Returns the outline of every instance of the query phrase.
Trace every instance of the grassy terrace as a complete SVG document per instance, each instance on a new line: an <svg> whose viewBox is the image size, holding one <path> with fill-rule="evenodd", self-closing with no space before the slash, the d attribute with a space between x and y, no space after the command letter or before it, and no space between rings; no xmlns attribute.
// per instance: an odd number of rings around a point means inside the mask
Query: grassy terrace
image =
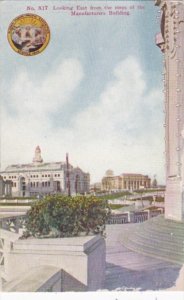
<svg viewBox="0 0 184 300"><path fill-rule="evenodd" d="M7 199L1 198L0 199L0 206L5 206L14 205L16 206L27 205L29 206L31 202L27 203L26 204L26 200L33 200L33 202L39 199L35 198L36 197L25 197L27 198L19 197L14 197L10 198L5 198ZM123 191L123 192L114 193L103 195L98 195L97 197L104 200L113 200L127 196L136 195L131 192L127 191ZM139 191L133 191L138 194L136 198L140 200L141 196L141 194L144 195L147 193L149 193L159 191L164 191L164 189L149 189L151 190ZM157 196L155 200L157 202L164 202L164 198L160 196ZM153 200L153 198L152 196L148 196L145 200ZM137 199L128 199L134 201ZM8 202L1 202L1 201L5 200ZM118 208L121 208L125 205L122 205ZM20 202L22 201L23 203ZM14 203L13 201L14 199Z"/></svg>
<svg viewBox="0 0 184 300"><path fill-rule="evenodd" d="M156 198L155 196L155 201L158 202L164 202L164 197L158 196ZM153 202L153 196L148 196L145 198L144 196L143 200L152 200ZM133 200L131 201L139 200L142 198L139 196L137 196L138 197L133 199L129 199L130 201Z"/></svg>
<svg viewBox="0 0 184 300"><path fill-rule="evenodd" d="M25 197L27 198L23 197L14 197L4 198L0 197L0 201L5 200L9 201L8 200L12 201L15 200L15 201L18 200L24 200L22 201L29 200L37 200L37 198L33 197Z"/></svg>
<svg viewBox="0 0 184 300"><path fill-rule="evenodd" d="M125 208L123 207L128 207L129 205L113 204L109 204L109 206L112 210L116 209Z"/></svg>
<svg viewBox="0 0 184 300"><path fill-rule="evenodd" d="M27 203L23 202L25 203L18 203L14 202L16 203L0 203L0 207L6 206L4 207L8 206L12 206L10 207L15 206L19 207L22 206L30 206L32 203L31 202Z"/></svg>
<svg viewBox="0 0 184 300"><path fill-rule="evenodd" d="M98 196L98 198L106 200L114 200L120 198L124 196L129 196L134 195L130 192L123 192L119 193L115 193L101 196ZM157 202L164 202L164 198L160 196L157 196L155 200ZM141 194L139 195L137 195L137 197L133 199L127 199L131 201L133 201L142 199L141 198ZM153 197L148 195L146 199L144 198L146 200L153 200ZM150 193L150 191L145 191L143 195L147 194L145 193Z"/></svg>
<svg viewBox="0 0 184 300"><path fill-rule="evenodd" d="M115 193L106 195L98 196L98 198L105 200L111 200L115 199L120 198L127 195L132 195L132 193L128 191L124 191L124 192Z"/></svg>
<svg viewBox="0 0 184 300"><path fill-rule="evenodd" d="M154 200L157 202L164 202L164 198L162 197L158 197Z"/></svg>
<svg viewBox="0 0 184 300"><path fill-rule="evenodd" d="M142 194L141 193L143 194L148 193L159 192L163 191L164 193L165 189L149 189L147 190L134 190L134 192Z"/></svg>
<svg viewBox="0 0 184 300"><path fill-rule="evenodd" d="M158 207L156 206L149 206L151 207L147 207L146 210L148 210L152 211L158 209Z"/></svg>

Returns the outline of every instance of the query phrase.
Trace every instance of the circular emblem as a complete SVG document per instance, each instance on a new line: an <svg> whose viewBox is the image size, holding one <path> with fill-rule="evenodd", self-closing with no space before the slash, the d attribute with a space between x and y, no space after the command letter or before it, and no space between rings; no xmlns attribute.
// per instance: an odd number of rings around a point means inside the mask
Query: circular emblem
<svg viewBox="0 0 184 300"><path fill-rule="evenodd" d="M33 14L23 14L14 19L11 23L8 29L8 40L13 50L22 55L29 56L37 55L38 54L42 52L47 46L49 42L50 38L50 31L49 27L47 23L44 19L37 15Z"/></svg>

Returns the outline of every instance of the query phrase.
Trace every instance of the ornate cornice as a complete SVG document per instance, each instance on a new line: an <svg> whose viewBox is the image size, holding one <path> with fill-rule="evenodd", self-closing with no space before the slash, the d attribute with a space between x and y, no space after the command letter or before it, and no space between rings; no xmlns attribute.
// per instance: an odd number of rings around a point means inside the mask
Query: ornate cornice
<svg viewBox="0 0 184 300"><path fill-rule="evenodd" d="M161 9L164 5L171 5L169 4L175 5L180 4L184 4L184 1L182 0L155 0L155 6L160 6Z"/></svg>
<svg viewBox="0 0 184 300"><path fill-rule="evenodd" d="M155 0L155 5L158 6L160 5L161 1L162 0Z"/></svg>

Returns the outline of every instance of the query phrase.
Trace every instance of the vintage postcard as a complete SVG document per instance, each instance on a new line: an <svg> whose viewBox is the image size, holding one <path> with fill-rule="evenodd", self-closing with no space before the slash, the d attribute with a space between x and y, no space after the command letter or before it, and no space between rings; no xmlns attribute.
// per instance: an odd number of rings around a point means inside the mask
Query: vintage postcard
<svg viewBox="0 0 184 300"><path fill-rule="evenodd" d="M183 113L184 97L183 79L184 41L184 2L180 0L131 1L121 0L88 0L0 0L0 49L1 73L0 92L1 129L0 148L0 298L20 297L26 293L28 297L61 297L83 297L87 296L108 299L120 299L124 297L159 299L173 297L184 300L184 117Z"/></svg>

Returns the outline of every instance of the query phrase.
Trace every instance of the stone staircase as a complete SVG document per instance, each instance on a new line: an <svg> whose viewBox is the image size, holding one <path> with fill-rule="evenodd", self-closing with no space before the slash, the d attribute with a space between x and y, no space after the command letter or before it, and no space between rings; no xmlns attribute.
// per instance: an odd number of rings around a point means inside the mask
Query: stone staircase
<svg viewBox="0 0 184 300"><path fill-rule="evenodd" d="M139 224L127 231L122 233L121 238L121 242L123 245L131 250L154 257L166 260L172 262L182 264L184 263L184 222L177 222L169 220L165 220L163 216L158 216L147 221L143 223Z"/></svg>

